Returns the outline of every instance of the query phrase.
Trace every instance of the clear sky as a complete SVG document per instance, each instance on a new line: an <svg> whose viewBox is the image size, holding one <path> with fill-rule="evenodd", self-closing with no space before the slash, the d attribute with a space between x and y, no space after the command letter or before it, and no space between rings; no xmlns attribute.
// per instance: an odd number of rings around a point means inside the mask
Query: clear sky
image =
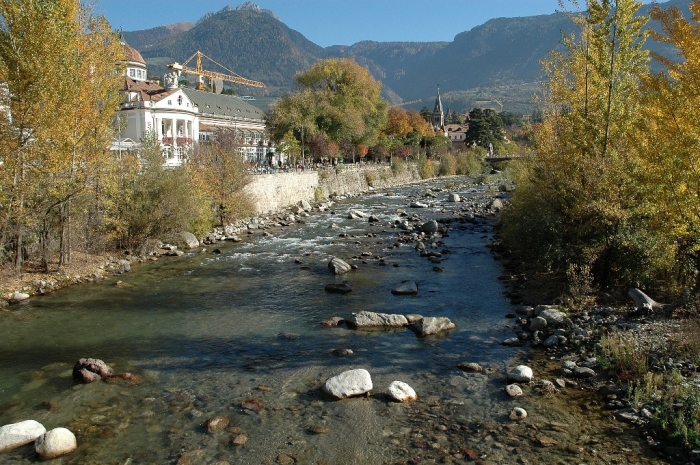
<svg viewBox="0 0 700 465"><path fill-rule="evenodd" d="M370 40L382 42L399 41L429 42L434 41L452 41L455 35L496 17L514 17L551 14L558 10L558 0L452 0L444 1L422 0L258 0L252 2L262 8L271 10L289 27L299 32L316 44L325 47L333 45L351 45L362 40ZM178 22L195 22L209 11L217 12L228 5L236 7L244 0L97 0L97 13L104 15L115 29L120 27L125 31L140 30Z"/></svg>

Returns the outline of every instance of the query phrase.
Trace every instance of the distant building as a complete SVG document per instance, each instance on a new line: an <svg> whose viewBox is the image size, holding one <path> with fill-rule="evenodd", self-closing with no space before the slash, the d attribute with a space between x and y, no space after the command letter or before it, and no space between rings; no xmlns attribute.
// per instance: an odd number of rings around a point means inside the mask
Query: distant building
<svg viewBox="0 0 700 465"><path fill-rule="evenodd" d="M116 151L137 149L146 131L155 131L163 149L164 166L178 166L185 162L187 153L195 143L209 143L219 129L231 129L235 131L240 144L241 155L249 162L262 164L279 162L280 154L275 154L275 148L269 138L263 111L242 99L234 96L212 93L179 87L177 76L171 73L165 75L163 79L164 87L158 82L148 80L146 63L138 51L123 43L127 60L123 86L121 90L123 97L118 116L120 130L118 139L113 142L111 149Z"/></svg>
<svg viewBox="0 0 700 465"><path fill-rule="evenodd" d="M469 124L447 124L445 127L446 132L449 139L452 143L464 143L466 138L466 134L469 127Z"/></svg>
<svg viewBox="0 0 700 465"><path fill-rule="evenodd" d="M445 116L441 99L439 87L438 85L436 99L432 116L432 125L434 130L436 134L441 133L447 136L447 133L445 127Z"/></svg>

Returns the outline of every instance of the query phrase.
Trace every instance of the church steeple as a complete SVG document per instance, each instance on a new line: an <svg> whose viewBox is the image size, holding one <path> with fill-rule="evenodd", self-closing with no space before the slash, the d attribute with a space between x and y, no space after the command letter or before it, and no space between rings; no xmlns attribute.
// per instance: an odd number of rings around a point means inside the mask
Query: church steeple
<svg viewBox="0 0 700 465"><path fill-rule="evenodd" d="M432 116L432 123L433 127L436 131L443 130L445 124L444 121L444 115L442 103L441 101L439 85L438 84L436 100Z"/></svg>

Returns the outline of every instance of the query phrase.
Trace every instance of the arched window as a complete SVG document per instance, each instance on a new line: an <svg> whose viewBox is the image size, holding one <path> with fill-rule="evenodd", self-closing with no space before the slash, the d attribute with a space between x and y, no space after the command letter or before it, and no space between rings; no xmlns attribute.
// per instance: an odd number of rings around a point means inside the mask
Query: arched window
<svg viewBox="0 0 700 465"><path fill-rule="evenodd" d="M178 105L182 105L182 101L183 101L182 95L181 95L179 96L178 97Z"/></svg>

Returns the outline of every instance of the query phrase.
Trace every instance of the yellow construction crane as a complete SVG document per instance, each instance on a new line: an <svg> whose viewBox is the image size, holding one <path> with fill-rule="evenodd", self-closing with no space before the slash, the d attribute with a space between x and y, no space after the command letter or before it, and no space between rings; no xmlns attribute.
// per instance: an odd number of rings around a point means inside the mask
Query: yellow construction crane
<svg viewBox="0 0 700 465"><path fill-rule="evenodd" d="M196 87L197 90L204 90L206 87L204 83L204 77L211 79L221 79L233 83L256 87L264 88L266 86L261 82L244 78L238 75L232 71L204 54L200 51L198 51L181 64L177 62L168 65L168 68L178 73L186 73L198 76ZM203 69L201 61L202 57L206 58L222 68L230 72L232 74L227 74ZM194 68L187 66L188 63L196 56L196 67Z"/></svg>

